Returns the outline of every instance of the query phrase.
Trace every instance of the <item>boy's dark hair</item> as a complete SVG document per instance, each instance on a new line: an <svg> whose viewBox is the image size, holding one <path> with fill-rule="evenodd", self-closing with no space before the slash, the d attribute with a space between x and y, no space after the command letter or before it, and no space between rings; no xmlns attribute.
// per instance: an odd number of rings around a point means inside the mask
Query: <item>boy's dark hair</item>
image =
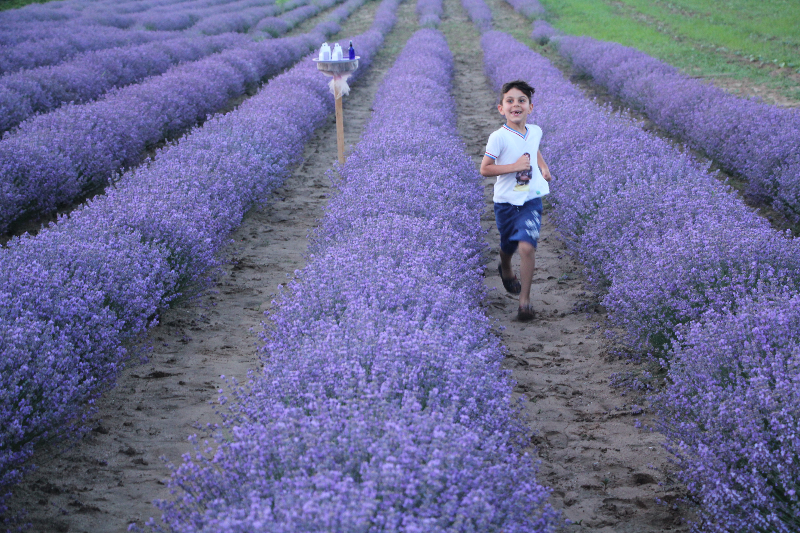
<svg viewBox="0 0 800 533"><path fill-rule="evenodd" d="M531 100L534 93L535 89L526 82L522 80L515 80L506 83L502 86L501 93L501 102L503 96L512 89L516 88L522 92Z"/></svg>

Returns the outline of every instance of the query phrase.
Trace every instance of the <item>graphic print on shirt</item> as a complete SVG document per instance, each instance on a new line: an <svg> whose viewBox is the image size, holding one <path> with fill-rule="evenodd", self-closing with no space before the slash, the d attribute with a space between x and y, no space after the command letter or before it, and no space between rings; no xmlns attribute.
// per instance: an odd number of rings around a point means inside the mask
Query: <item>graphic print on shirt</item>
<svg viewBox="0 0 800 533"><path fill-rule="evenodd" d="M527 170L518 171L516 175L516 184L513 190L516 191L528 191L529 189L530 181L532 177L532 168L530 165ZM524 155L528 155L530 159L530 154L526 152Z"/></svg>

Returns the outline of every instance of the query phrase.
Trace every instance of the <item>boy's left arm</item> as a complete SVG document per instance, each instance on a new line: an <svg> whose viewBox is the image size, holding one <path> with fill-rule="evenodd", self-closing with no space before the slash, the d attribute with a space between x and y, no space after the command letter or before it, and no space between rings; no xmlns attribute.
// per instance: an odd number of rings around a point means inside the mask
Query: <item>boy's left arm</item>
<svg viewBox="0 0 800 533"><path fill-rule="evenodd" d="M541 151L537 151L537 163L542 173L543 178L548 182L550 182L552 178L549 168L544 159L541 153Z"/></svg>

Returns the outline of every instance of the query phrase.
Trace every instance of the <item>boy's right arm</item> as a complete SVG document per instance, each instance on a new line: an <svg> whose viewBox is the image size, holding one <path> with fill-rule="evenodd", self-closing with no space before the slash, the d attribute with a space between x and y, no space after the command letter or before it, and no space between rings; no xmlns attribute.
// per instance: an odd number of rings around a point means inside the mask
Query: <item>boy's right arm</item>
<svg viewBox="0 0 800 533"><path fill-rule="evenodd" d="M515 163L503 165L496 164L495 160L487 155L484 155L480 168L480 174L486 177L491 177L509 173L523 171L531 168L530 155L526 153L521 156Z"/></svg>

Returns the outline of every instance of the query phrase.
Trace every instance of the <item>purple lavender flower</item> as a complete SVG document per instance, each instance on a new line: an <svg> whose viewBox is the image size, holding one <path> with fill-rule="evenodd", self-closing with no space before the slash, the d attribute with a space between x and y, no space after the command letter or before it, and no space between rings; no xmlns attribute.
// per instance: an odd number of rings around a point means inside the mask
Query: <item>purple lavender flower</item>
<svg viewBox="0 0 800 533"><path fill-rule="evenodd" d="M676 348L670 373L671 385L653 401L659 413L659 428L668 438L668 449L677 457L681 480L701 501L700 512L704 531L773 531L787 533L800 529L800 341L800 297L795 293L784 292L749 298L736 303L736 311L710 312L684 331Z"/></svg>
<svg viewBox="0 0 800 533"><path fill-rule="evenodd" d="M531 38L535 41L542 45L546 44L554 37L562 35L564 34L552 26L547 22L543 20L535 20L532 25L532 29Z"/></svg>
<svg viewBox="0 0 800 533"><path fill-rule="evenodd" d="M81 54L56 66L34 68L0 77L0 126L0 132L10 129L34 114L48 112L66 103L81 103L93 100L113 88L137 83L148 77L164 73L175 64L196 60L232 47L242 47L250 42L249 38L234 33L213 38L191 37L152 42L147 44L116 48Z"/></svg>
<svg viewBox="0 0 800 533"><path fill-rule="evenodd" d="M443 13L442 0L417 0L416 12L419 18L419 24L423 27L437 28L440 23L440 19Z"/></svg>
<svg viewBox="0 0 800 533"><path fill-rule="evenodd" d="M538 19L544 17L546 10L538 0L507 0L510 5L518 12L529 19Z"/></svg>
<svg viewBox="0 0 800 533"><path fill-rule="evenodd" d="M88 33L84 26L78 30L57 25L45 33L41 39L23 41L6 47L0 55L0 74L49 65L55 65L80 53L122 46L137 45L159 40L170 39L181 36L171 32L152 32L141 30L122 30L115 28L94 26Z"/></svg>
<svg viewBox="0 0 800 533"><path fill-rule="evenodd" d="M483 0L462 0L462 4L466 11L470 19L481 32L491 31L492 27L492 14L490 10Z"/></svg>

